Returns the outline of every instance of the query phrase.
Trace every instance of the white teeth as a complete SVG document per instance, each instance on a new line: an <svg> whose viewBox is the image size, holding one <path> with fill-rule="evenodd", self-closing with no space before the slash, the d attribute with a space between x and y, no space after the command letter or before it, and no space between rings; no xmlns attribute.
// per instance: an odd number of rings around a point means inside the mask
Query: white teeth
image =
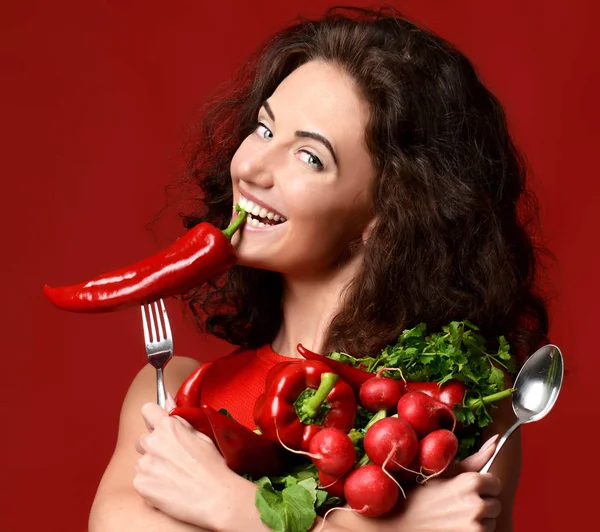
<svg viewBox="0 0 600 532"><path fill-rule="evenodd" d="M258 205L244 197L241 194L238 201L238 205L247 212L249 216L247 220L251 221L250 215L264 219L283 222L287 219L269 211L265 208Z"/></svg>
<svg viewBox="0 0 600 532"><path fill-rule="evenodd" d="M265 227L266 224L262 223L264 222L259 222L258 225L260 227Z"/></svg>

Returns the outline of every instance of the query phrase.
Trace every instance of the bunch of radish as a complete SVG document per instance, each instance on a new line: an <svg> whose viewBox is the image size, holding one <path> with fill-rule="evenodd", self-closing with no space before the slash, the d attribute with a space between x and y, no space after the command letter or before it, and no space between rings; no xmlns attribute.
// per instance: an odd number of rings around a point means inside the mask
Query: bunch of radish
<svg viewBox="0 0 600 532"><path fill-rule="evenodd" d="M367 410L378 414L374 423L368 425L364 437L364 451L371 464L354 466L355 454L351 439L343 432L327 434L327 429L322 430L311 442L311 454L319 455L322 459L312 459L318 469L321 486L334 496L343 496L351 508L362 515L372 517L383 515L395 506L402 488L392 474L399 474L404 480L415 479L420 475L425 479L443 472L455 458L458 448L458 440L454 433L456 421L452 408L421 391L408 391L404 382L383 376L384 369L361 386L359 396L361 405Z"/></svg>

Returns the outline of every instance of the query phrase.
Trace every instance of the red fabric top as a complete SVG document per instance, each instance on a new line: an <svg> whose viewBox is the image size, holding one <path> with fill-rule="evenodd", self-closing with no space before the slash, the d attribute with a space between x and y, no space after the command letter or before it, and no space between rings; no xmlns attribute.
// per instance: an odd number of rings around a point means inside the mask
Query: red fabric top
<svg viewBox="0 0 600 532"><path fill-rule="evenodd" d="M253 409L258 396L264 392L265 378L268 371L276 364L280 362L294 360L278 354L273 351L270 346L266 345L256 349L239 349L214 361L203 380L201 391L201 403L209 405L216 409L224 408L239 422L252 430L256 428L253 418Z"/></svg>

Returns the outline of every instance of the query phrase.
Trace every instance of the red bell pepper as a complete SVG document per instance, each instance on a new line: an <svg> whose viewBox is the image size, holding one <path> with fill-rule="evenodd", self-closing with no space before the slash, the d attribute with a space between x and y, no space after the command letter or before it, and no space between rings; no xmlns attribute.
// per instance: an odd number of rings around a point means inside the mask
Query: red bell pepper
<svg viewBox="0 0 600 532"><path fill-rule="evenodd" d="M247 213L242 210L227 229L221 231L209 223L200 223L191 229L165 249L130 266L103 274L89 281L67 286L56 287L44 286L44 293L52 303L61 309L78 312L103 312L112 311L165 297L184 293L225 272L236 263L236 252L229 241L234 232L243 224Z"/></svg>
<svg viewBox="0 0 600 532"><path fill-rule="evenodd" d="M189 423L198 431L208 436L215 441L215 436L212 429L205 412L200 408L201 388L202 382L212 363L204 363L198 368L183 382L178 391L175 398L175 402L177 406L170 411L169 415L181 417Z"/></svg>
<svg viewBox="0 0 600 532"><path fill-rule="evenodd" d="M315 360L323 362L329 366L341 377L353 387L356 392L358 392L363 383L372 378L374 374L370 372L353 367L348 364L337 361L323 355L312 352L300 344L298 344L297 349L300 354L307 360Z"/></svg>
<svg viewBox="0 0 600 532"><path fill-rule="evenodd" d="M191 424L195 429L211 438L225 459L228 467L239 474L249 474L256 478L265 475L273 475L281 472L283 463L279 448L270 441L260 436L238 422L207 405L201 405L201 391L203 380L206 376L212 363L205 363L194 371L184 382L180 387L175 397L176 407L170 411L169 415L181 417Z"/></svg>
<svg viewBox="0 0 600 532"><path fill-rule="evenodd" d="M212 364L209 361L208 363L204 363L188 376L179 389L176 395L175 401L178 407L200 407L201 387L204 378Z"/></svg>
<svg viewBox="0 0 600 532"><path fill-rule="evenodd" d="M357 409L354 393L350 385L333 372L324 362L295 360L278 364L272 368L267 377L265 393L258 398L254 411L254 420L264 436L274 442L281 442L287 446L296 449L308 450L308 446L313 436L324 427L335 427L347 433L353 426Z"/></svg>

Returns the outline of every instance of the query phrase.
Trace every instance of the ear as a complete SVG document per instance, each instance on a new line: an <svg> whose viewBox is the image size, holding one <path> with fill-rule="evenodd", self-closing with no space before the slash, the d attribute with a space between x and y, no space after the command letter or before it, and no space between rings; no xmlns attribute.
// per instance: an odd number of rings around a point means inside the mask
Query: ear
<svg viewBox="0 0 600 532"><path fill-rule="evenodd" d="M363 244L366 244L369 238L371 233L375 226L377 222L377 217L373 217L367 224L364 229L361 236Z"/></svg>

